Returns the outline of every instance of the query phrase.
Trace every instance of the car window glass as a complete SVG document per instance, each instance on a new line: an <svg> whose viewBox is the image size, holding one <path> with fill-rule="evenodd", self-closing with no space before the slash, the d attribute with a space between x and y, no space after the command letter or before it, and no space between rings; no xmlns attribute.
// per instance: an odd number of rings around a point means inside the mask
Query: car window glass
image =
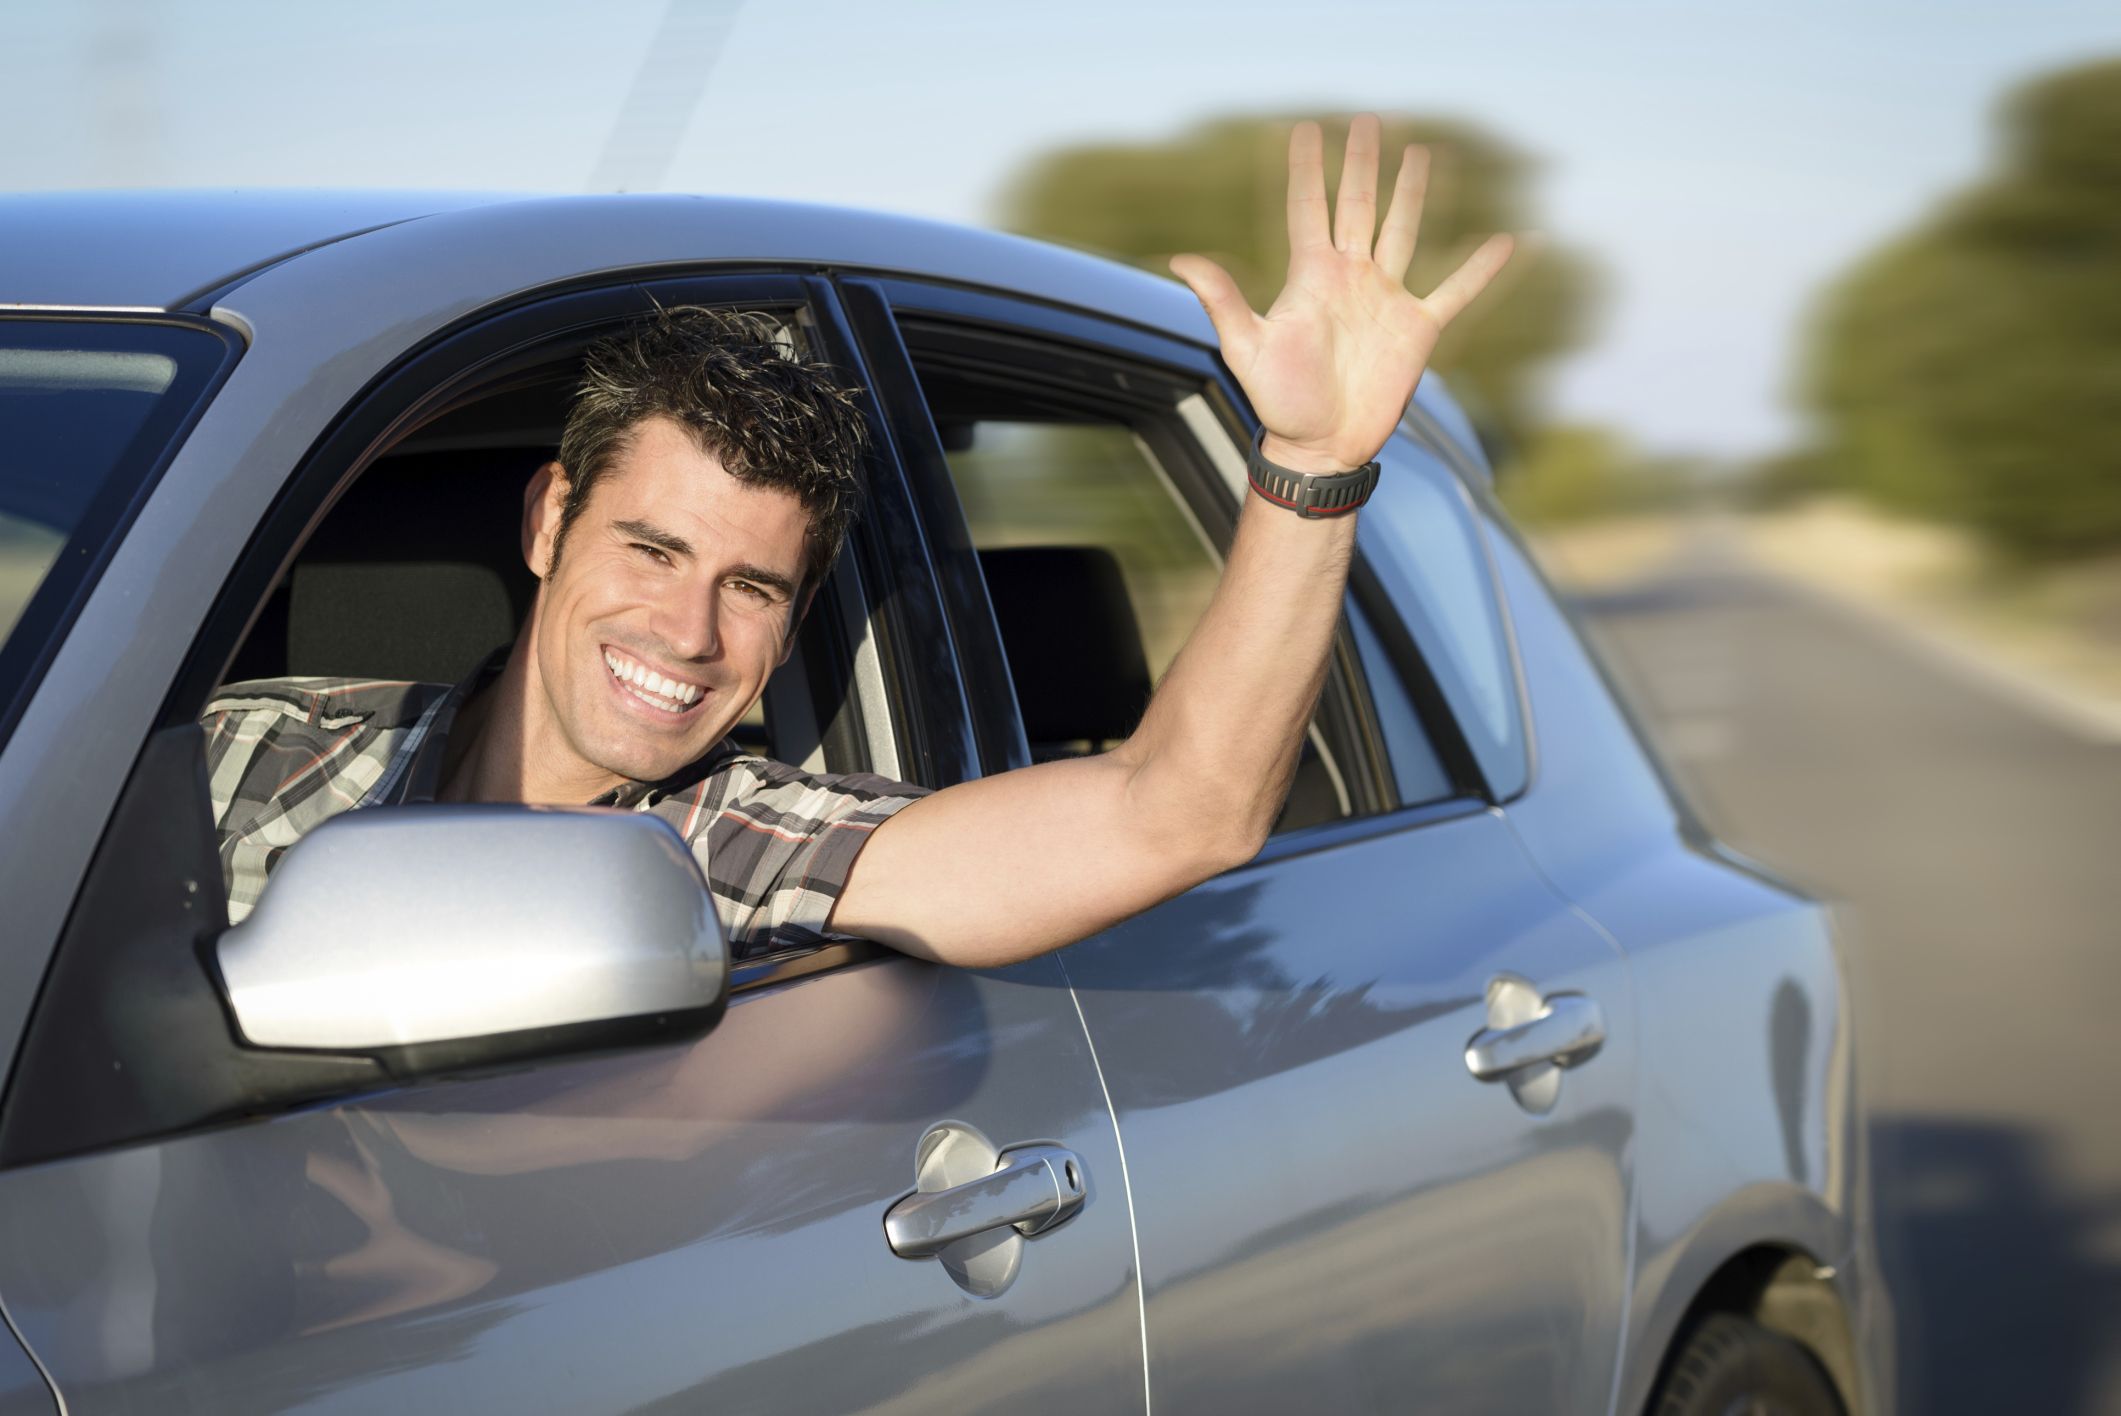
<svg viewBox="0 0 2121 1416"><path fill-rule="evenodd" d="M115 482L141 474L166 442L168 425L184 413L203 374L219 364L225 346L209 333L172 326L113 322L0 321L0 561L0 643L6 643L101 494ZM20 682L0 678L0 703L10 697Z"/></svg>
<svg viewBox="0 0 2121 1416"><path fill-rule="evenodd" d="M1164 484L1153 457L1128 428L1111 424L1043 424L995 419L962 426L947 457L975 543L982 552L1033 546L1101 547L1118 561L1130 609L1138 626L1150 682L1159 680L1212 597L1220 565L1194 522Z"/></svg>
<svg viewBox="0 0 2121 1416"><path fill-rule="evenodd" d="M1394 436L1378 456L1384 468L1381 490L1364 513L1374 538L1390 547L1390 554L1374 560L1396 599L1416 601L1431 629L1420 645L1438 675L1490 783L1500 797L1513 794L1524 780L1523 743L1513 669L1485 555L1469 520L1461 487L1437 458L1402 434Z"/></svg>
<svg viewBox="0 0 2121 1416"><path fill-rule="evenodd" d="M1364 669L1378 726L1384 739L1394 780L1403 805L1418 805L1455 796L1455 788L1436 753L1399 670L1394 664L1366 614L1352 602L1348 609L1348 619Z"/></svg>
<svg viewBox="0 0 2121 1416"><path fill-rule="evenodd" d="M945 449L1004 639L1034 761L1108 748L1131 732L1150 694L1210 601L1220 573L1219 558L1142 438L1122 424L996 418L944 423ZM1277 833L1350 814L1347 785L1316 727L1312 728Z"/></svg>

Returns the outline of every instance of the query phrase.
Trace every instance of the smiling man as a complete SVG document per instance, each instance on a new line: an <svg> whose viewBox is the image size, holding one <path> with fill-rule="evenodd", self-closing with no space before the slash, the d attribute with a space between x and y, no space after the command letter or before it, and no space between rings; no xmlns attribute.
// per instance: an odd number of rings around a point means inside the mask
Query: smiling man
<svg viewBox="0 0 2121 1416"><path fill-rule="evenodd" d="M694 847L738 958L843 934L871 938L918 956L973 966L999 965L1062 946L1179 893L1258 852L1286 794L1325 669L1354 547L1354 514L1376 477L1370 461L1398 423L1442 327L1482 289L1509 256L1509 239L1494 237L1425 299L1405 290L1427 169L1423 152L1406 150L1381 228L1377 221L1378 121L1369 115L1352 124L1338 201L1329 214L1318 125L1298 124L1290 144L1288 283L1264 317L1249 310L1228 274L1199 255L1172 261L1209 313L1227 361L1263 425L1244 505L1216 593L1128 739L1110 752L1032 766L932 792L868 775L816 775L745 753L726 738L789 652L800 615L837 553L857 502L862 425L851 391L779 348L769 320L701 310L672 311L594 346L559 451L527 488L522 542L540 590L513 649L457 687L309 679L235 685L207 708L213 799L234 920L248 913L282 852L315 824L353 806L434 799L612 805L659 813Z"/></svg>

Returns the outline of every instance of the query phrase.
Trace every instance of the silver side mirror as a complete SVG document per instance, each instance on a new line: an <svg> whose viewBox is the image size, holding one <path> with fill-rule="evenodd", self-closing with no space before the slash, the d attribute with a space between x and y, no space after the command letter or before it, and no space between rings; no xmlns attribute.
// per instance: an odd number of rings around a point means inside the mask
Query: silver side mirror
<svg viewBox="0 0 2121 1416"><path fill-rule="evenodd" d="M649 814L593 808L422 805L362 809L334 817L288 850L250 916L221 937L215 954L230 1010L244 1041L256 1047L373 1053L403 1050L460 1066L706 1030L725 1003L728 967L725 942L698 864L670 824Z"/></svg>

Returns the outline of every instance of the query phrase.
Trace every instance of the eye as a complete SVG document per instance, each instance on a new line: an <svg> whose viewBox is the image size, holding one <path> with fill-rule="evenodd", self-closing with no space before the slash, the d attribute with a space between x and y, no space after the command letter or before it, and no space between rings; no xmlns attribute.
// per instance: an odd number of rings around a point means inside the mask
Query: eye
<svg viewBox="0 0 2121 1416"><path fill-rule="evenodd" d="M771 597L760 587L748 581L740 580L731 580L730 584L741 593L762 602L768 601Z"/></svg>
<svg viewBox="0 0 2121 1416"><path fill-rule="evenodd" d="M669 557L661 548L645 543L634 542L632 548L653 559L657 564L664 565L672 564Z"/></svg>

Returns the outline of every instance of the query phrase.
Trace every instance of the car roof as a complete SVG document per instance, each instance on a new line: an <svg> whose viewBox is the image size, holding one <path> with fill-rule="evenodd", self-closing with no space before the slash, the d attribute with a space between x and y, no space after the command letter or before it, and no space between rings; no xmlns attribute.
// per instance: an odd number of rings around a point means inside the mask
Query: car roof
<svg viewBox="0 0 2121 1416"><path fill-rule="evenodd" d="M1198 303L1182 283L1134 267L1040 241L923 218L807 203L682 194L541 195L498 192L257 189L95 190L0 195L0 311L46 309L200 310L267 268L301 276L304 254L389 228L420 236L408 250L462 242L544 245L560 225L578 228L585 215L660 227L681 213L688 260L754 263L776 262L900 274L989 287L1113 315L1212 347L1215 333ZM1477 446L1454 401L1433 376L1424 378L1416 398L1462 441Z"/></svg>
<svg viewBox="0 0 2121 1416"><path fill-rule="evenodd" d="M367 191L259 191L202 189L146 191L94 190L0 195L0 309L30 307L179 308L232 280L314 247L406 220L508 199L494 194Z"/></svg>
<svg viewBox="0 0 2121 1416"><path fill-rule="evenodd" d="M574 220L588 204L609 212L615 223L682 205L702 262L774 260L865 268L997 286L1106 309L1201 340L1213 335L1189 293L1175 282L1057 246L950 223L823 205L679 194L535 195L501 193L354 191L166 190L61 192L0 196L0 307L178 309L216 295L260 270L386 227L478 209L477 241L537 241L541 226L563 211ZM436 241L450 240L455 224L443 220L431 226Z"/></svg>

